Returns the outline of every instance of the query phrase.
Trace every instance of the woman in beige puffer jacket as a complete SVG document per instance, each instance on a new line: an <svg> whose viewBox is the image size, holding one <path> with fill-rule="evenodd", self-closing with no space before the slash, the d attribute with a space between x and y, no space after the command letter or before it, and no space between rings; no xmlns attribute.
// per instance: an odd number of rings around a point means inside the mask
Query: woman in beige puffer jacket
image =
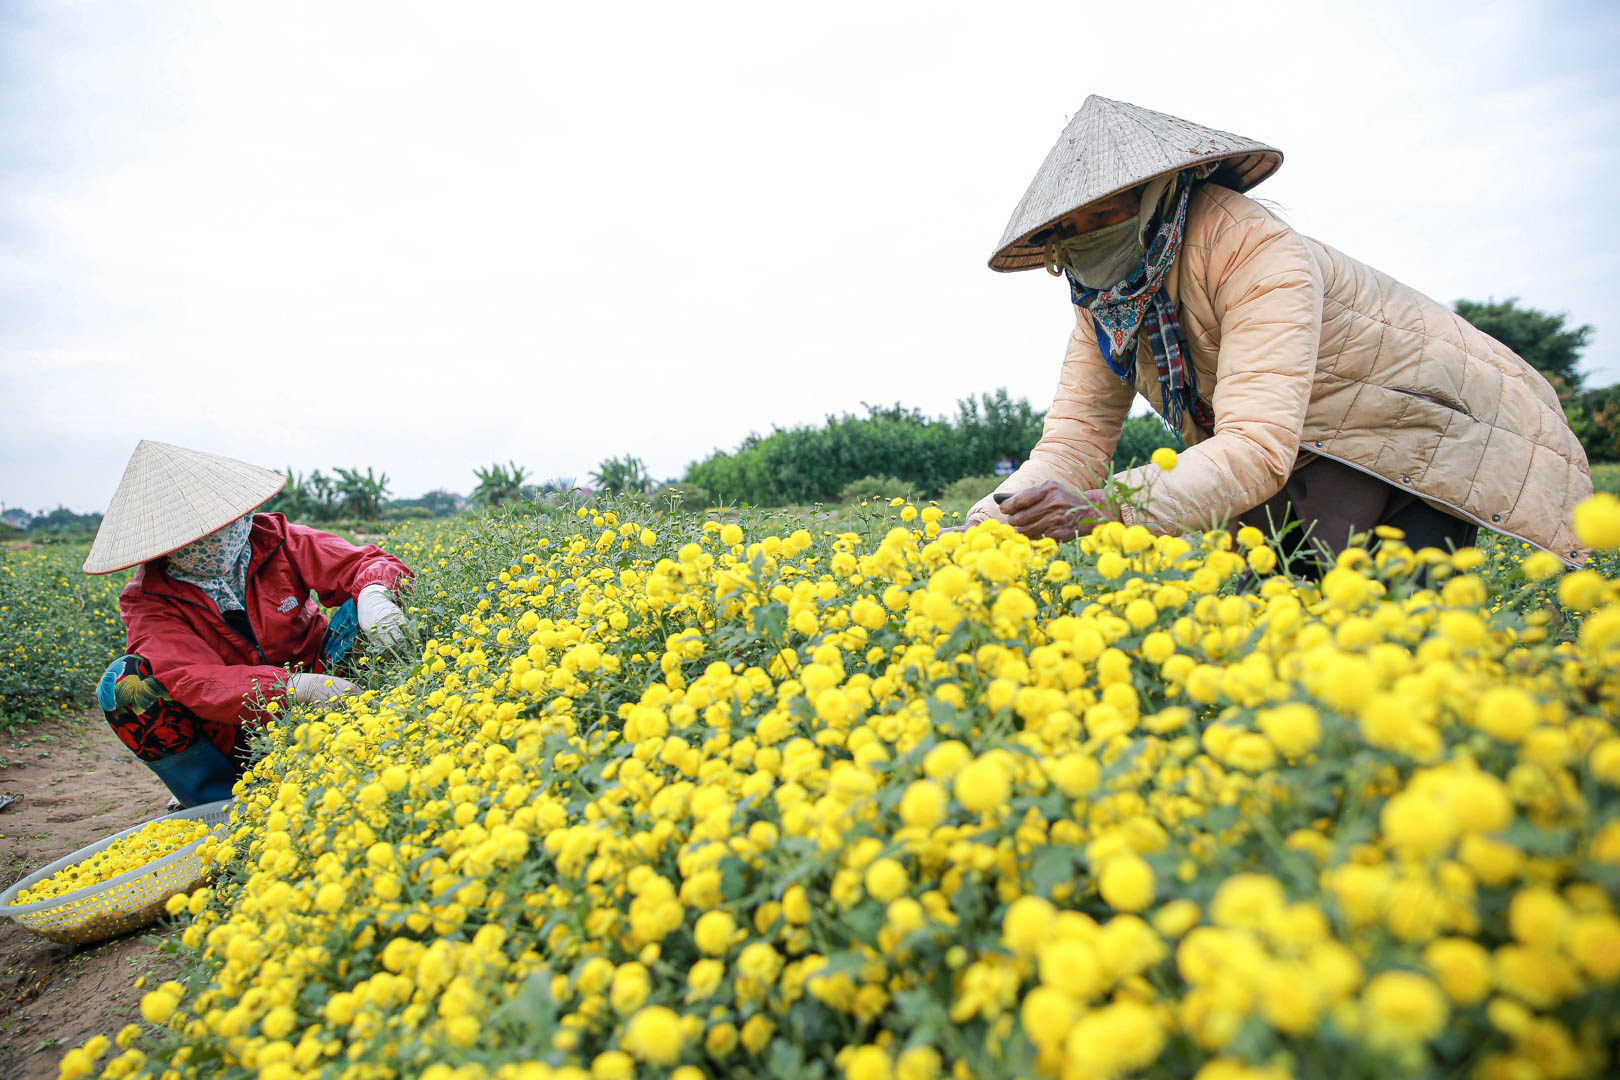
<svg viewBox="0 0 1620 1080"><path fill-rule="evenodd" d="M1330 553L1343 546L1350 532L1390 523L1405 528L1412 543L1468 543L1479 525L1522 539L1578 565L1586 554L1572 535L1571 510L1592 491L1585 453L1568 426L1553 388L1529 364L1446 308L1386 275L1295 231L1240 191L1270 174L1282 160L1269 146L1094 96L1071 123L1011 221L991 266L1006 271L1043 265L1068 275L1080 307L1043 435L1023 466L969 512L969 523L996 516L1033 535L1073 535L1087 518L1118 517L1163 531L1197 530L1237 519L1258 524L1298 519ZM1169 297L1159 344L1151 305L1141 331L1095 288L1127 262L1141 275L1123 221L1141 217L1143 234L1174 215L1173 204L1149 205L1176 175L1187 178L1183 227L1158 282L1148 281ZM1149 464L1116 478L1141 492L1134 506L1109 507L1101 489L1124 419L1138 391L1176 423L1188 447L1171 473ZM1113 231L1104 251L1087 241ZM1194 182L1194 169L1214 174Z"/></svg>

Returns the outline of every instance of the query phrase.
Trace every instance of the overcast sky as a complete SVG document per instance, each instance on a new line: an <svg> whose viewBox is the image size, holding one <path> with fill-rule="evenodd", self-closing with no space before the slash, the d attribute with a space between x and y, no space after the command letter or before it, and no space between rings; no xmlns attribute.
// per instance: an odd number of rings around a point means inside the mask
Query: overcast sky
<svg viewBox="0 0 1620 1080"><path fill-rule="evenodd" d="M1592 384L1620 381L1620 3L1098 3L482 4L6 0L0 25L0 504L103 510L136 441L147 437L280 468L377 467L398 497L474 487L473 468L512 458L537 478L586 476L607 456L636 454L659 479L754 432L896 400L941 415L963 396L1003 386L1046 407L1072 319L1064 287L1041 272L999 275L984 264L1037 166L1089 92L1121 99L1277 145L1287 160L1259 189L1300 229L1442 301L1513 297L1596 327L1585 363Z"/></svg>

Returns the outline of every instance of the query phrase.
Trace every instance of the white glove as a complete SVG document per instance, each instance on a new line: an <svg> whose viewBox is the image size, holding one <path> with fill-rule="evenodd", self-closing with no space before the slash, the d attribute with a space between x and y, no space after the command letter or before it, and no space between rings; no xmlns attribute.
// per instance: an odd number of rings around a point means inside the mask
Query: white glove
<svg viewBox="0 0 1620 1080"><path fill-rule="evenodd" d="M393 601L390 590L382 584L372 584L363 588L356 599L357 616L360 627L372 641L381 646L390 647L401 643L404 638L407 621L406 617Z"/></svg>
<svg viewBox="0 0 1620 1080"><path fill-rule="evenodd" d="M332 675L308 673L297 673L289 676L287 682L289 693L294 702L305 703L328 701L343 694L357 692L360 688L351 681Z"/></svg>

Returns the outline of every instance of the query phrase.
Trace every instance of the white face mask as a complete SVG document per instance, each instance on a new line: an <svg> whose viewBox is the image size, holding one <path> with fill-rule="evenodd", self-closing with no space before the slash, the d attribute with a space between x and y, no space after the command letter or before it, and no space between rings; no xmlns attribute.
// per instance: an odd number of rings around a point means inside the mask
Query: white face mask
<svg viewBox="0 0 1620 1080"><path fill-rule="evenodd" d="M1057 241L1055 245L1056 258L1085 287L1093 289L1107 289L1123 281L1145 258L1146 252L1137 218L1133 217L1123 222Z"/></svg>

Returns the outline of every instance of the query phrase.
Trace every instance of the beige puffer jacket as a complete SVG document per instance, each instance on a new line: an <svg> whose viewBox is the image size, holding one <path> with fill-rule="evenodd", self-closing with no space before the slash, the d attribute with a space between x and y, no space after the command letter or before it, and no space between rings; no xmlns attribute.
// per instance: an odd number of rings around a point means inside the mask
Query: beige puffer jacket
<svg viewBox="0 0 1620 1080"><path fill-rule="evenodd" d="M1317 455L1334 459L1411 490L1439 508L1536 545L1578 565L1586 554L1572 535L1571 508L1592 492L1587 460L1549 383L1525 361L1448 309L1366 265L1294 231L1257 203L1229 189L1207 184L1196 190L1190 204L1183 250L1166 282L1188 342L1200 392L1213 404L1216 420L1212 437L1186 419L1182 433L1188 448L1168 475L1150 464L1121 475L1119 480L1145 490L1144 521L1160 530L1196 530L1241 514L1280 491L1292 469ZM1102 361L1088 314L1077 308L1077 321L1042 437L1025 464L996 490L1010 493L1050 479L1081 489L1101 487L1133 393ZM1137 350L1137 387L1157 409L1159 388L1150 346L1142 339ZM988 496L970 511L969 522L1002 516Z"/></svg>

